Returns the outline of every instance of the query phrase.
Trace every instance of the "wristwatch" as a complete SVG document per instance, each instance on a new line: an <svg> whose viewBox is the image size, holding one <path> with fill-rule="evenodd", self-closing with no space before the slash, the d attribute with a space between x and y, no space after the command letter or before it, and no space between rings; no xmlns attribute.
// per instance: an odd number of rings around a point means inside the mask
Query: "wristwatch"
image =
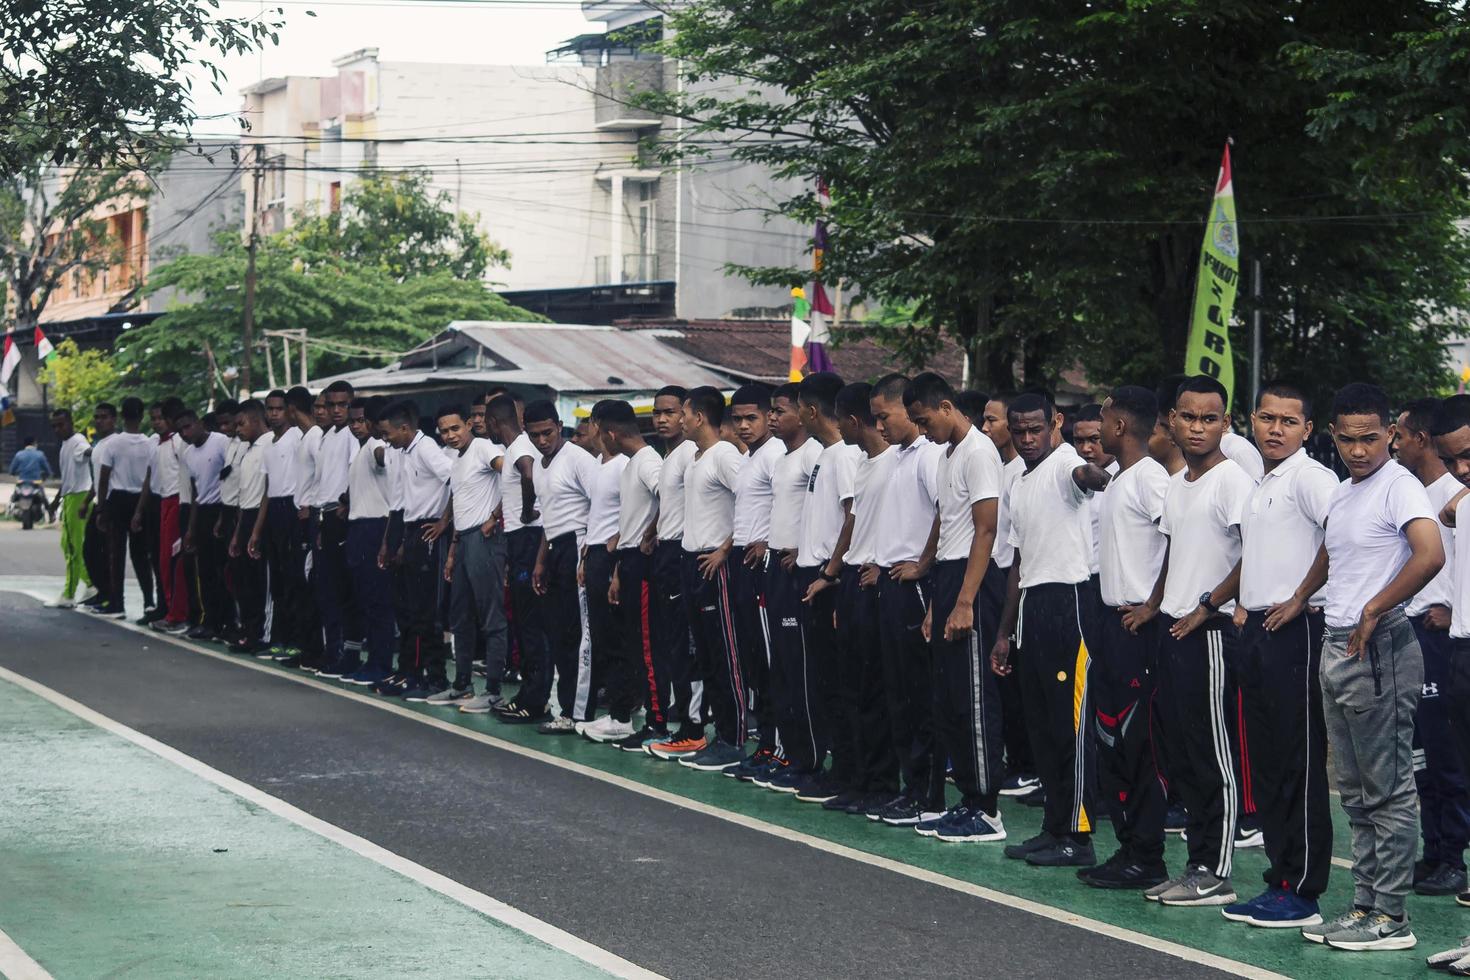
<svg viewBox="0 0 1470 980"><path fill-rule="evenodd" d="M1212 614L1217 613L1220 609L1212 601L1212 591L1207 591L1199 597L1199 604Z"/></svg>
<svg viewBox="0 0 1470 980"><path fill-rule="evenodd" d="M838 576L832 575L827 572L824 566L819 573L819 577L823 580L829 583L834 583L838 581Z"/></svg>

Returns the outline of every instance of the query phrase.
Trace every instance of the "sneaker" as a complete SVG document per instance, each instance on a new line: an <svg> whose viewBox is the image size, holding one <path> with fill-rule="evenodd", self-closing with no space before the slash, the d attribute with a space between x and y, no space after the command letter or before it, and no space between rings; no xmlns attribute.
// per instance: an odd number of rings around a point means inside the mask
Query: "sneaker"
<svg viewBox="0 0 1470 980"><path fill-rule="evenodd" d="M1318 903L1283 889L1277 889L1274 897L1270 897L1254 910L1247 921L1250 925L1261 928L1283 928L1312 926L1322 922Z"/></svg>
<svg viewBox="0 0 1470 980"><path fill-rule="evenodd" d="M667 731L655 729L648 726L644 727L624 738L611 743L616 748L623 751L633 753L645 753L645 743L667 740L668 735Z"/></svg>
<svg viewBox="0 0 1470 980"><path fill-rule="evenodd" d="M440 691L436 691L423 700L426 704L432 705L436 708L458 707L463 704L467 704L475 698L475 688L445 688ZM326 677L325 672L321 676Z"/></svg>
<svg viewBox="0 0 1470 980"><path fill-rule="evenodd" d="M1240 922L1250 922L1253 914L1263 909L1269 904L1273 902L1277 894L1283 890L1278 886L1272 885L1264 892L1247 901L1230 904L1222 909L1222 916L1229 921ZM1299 925L1316 924L1303 922Z"/></svg>
<svg viewBox="0 0 1470 980"><path fill-rule="evenodd" d="M1332 934L1353 928L1370 914L1371 910L1358 908L1354 906L1331 920L1302 928L1301 933L1304 939L1320 944L1324 942L1327 935Z"/></svg>
<svg viewBox="0 0 1470 980"><path fill-rule="evenodd" d="M280 653L274 656L277 661L282 661L301 656L302 649L292 646L284 646L280 648Z"/></svg>
<svg viewBox="0 0 1470 980"><path fill-rule="evenodd" d="M709 742L702 736L685 733L678 733L663 741L655 742L647 746L647 750L650 755L663 760L677 760L692 756L706 748Z"/></svg>
<svg viewBox="0 0 1470 980"><path fill-rule="evenodd" d="M274 662L278 659L274 648L265 647L255 653L255 658L257 659Z"/></svg>
<svg viewBox="0 0 1470 980"><path fill-rule="evenodd" d="M57 608L68 609L72 608L76 605L76 601L72 596L68 596L63 589L55 598L44 603L45 608Z"/></svg>
<svg viewBox="0 0 1470 980"><path fill-rule="evenodd" d="M268 649L258 641L241 637L228 644L229 651L236 654L253 656ZM267 660L270 657L267 652Z"/></svg>
<svg viewBox="0 0 1470 980"><path fill-rule="evenodd" d="M1331 948L1352 951L1407 950L1418 944L1407 917L1397 920L1380 911L1375 910L1354 924L1325 936L1325 944Z"/></svg>
<svg viewBox="0 0 1470 980"><path fill-rule="evenodd" d="M143 614L136 622L140 625L150 625L154 622L166 618L168 610L160 605L149 608L146 608Z"/></svg>
<svg viewBox="0 0 1470 980"><path fill-rule="evenodd" d="M361 660L352 655L345 655L332 662L324 664L317 672L319 676L331 679L338 679L352 674L361 669L362 665Z"/></svg>
<svg viewBox="0 0 1470 980"><path fill-rule="evenodd" d="M861 812L869 821L880 822L882 813L888 810L890 806L908 799L907 795L884 792L872 795L870 805Z"/></svg>
<svg viewBox="0 0 1470 980"><path fill-rule="evenodd" d="M752 784L760 788L781 792L786 792L786 790L778 788L778 782L787 778L791 770L788 760L781 758L774 758L764 772L753 775L751 779ZM795 792L794 788L789 792Z"/></svg>
<svg viewBox="0 0 1470 980"><path fill-rule="evenodd" d="M936 820L943 815L943 811L938 811L927 808L920 801L907 797L901 797L886 807L875 816L877 820L888 826L915 826L926 821Z"/></svg>
<svg viewBox="0 0 1470 980"><path fill-rule="evenodd" d="M411 678L401 673L396 672L390 674L377 683L370 686L370 690L376 694L387 696L397 696L402 694Z"/></svg>
<svg viewBox="0 0 1470 980"><path fill-rule="evenodd" d="M839 795L840 789L836 783L825 770L820 770L810 773L797 785L795 797L799 802L812 803L824 803Z"/></svg>
<svg viewBox="0 0 1470 980"><path fill-rule="evenodd" d="M212 641L218 639L217 635L213 629L202 625L190 628L185 634L186 638L198 641Z"/></svg>
<svg viewBox="0 0 1470 980"><path fill-rule="evenodd" d="M913 825L915 832L921 836L933 838L951 821L955 819L958 806L956 806Z"/></svg>
<svg viewBox="0 0 1470 980"><path fill-rule="evenodd" d="M1222 906L1234 903L1237 897L1229 878L1218 878L1206 868L1195 867L1188 870L1176 886L1160 895L1158 900L1163 905L1177 907Z"/></svg>
<svg viewBox="0 0 1470 980"><path fill-rule="evenodd" d="M1180 875L1166 880L1145 890L1143 896L1145 900L1157 902L1163 894L1178 886L1178 885L1188 873L1188 869Z"/></svg>
<svg viewBox="0 0 1470 980"><path fill-rule="evenodd" d="M750 756L744 759L736 766L725 770L724 775L746 782L751 782L755 777L764 773L770 769L775 754L771 749L762 747Z"/></svg>
<svg viewBox="0 0 1470 980"><path fill-rule="evenodd" d="M1444 970L1452 976L1470 976L1470 955L1467 956L1453 963Z"/></svg>
<svg viewBox="0 0 1470 980"><path fill-rule="evenodd" d="M757 779L752 781L759 785L774 792L791 795L795 795L804 786L811 774L793 767L788 764L774 773L766 780Z"/></svg>
<svg viewBox="0 0 1470 980"><path fill-rule="evenodd" d="M1018 843L1009 845L1004 849L1005 856L1012 859L1023 860L1030 854L1050 847L1059 841L1056 837L1044 831L1037 835Z"/></svg>
<svg viewBox="0 0 1470 980"><path fill-rule="evenodd" d="M547 735L565 735L574 734L576 722L570 716L559 715L540 724L537 729L540 734Z"/></svg>
<svg viewBox="0 0 1470 980"><path fill-rule="evenodd" d="M1470 907L1470 891L1466 891L1457 895L1456 898L1457 903L1461 906Z"/></svg>
<svg viewBox="0 0 1470 980"><path fill-rule="evenodd" d="M190 627L187 621L172 622L167 620L163 620L151 625L151 628L167 634L177 636L186 634L189 631Z"/></svg>
<svg viewBox="0 0 1470 980"><path fill-rule="evenodd" d="M1026 796L1041 785L1039 777L1029 774L1016 774L1006 778L998 794L1005 796Z"/></svg>
<svg viewBox="0 0 1470 980"><path fill-rule="evenodd" d="M864 794L845 808L846 813L857 816L863 816L870 820L876 820L876 813L883 808L894 799L894 794L886 792L871 792Z"/></svg>
<svg viewBox="0 0 1470 980"><path fill-rule="evenodd" d="M126 619L126 614L125 609L121 604L107 603L96 608L99 615L108 618L120 620Z"/></svg>
<svg viewBox="0 0 1470 980"><path fill-rule="evenodd" d="M1460 939L1459 945L1451 949L1427 957L1426 964L1429 968L1439 970L1447 970L1461 960L1470 959L1470 935Z"/></svg>
<svg viewBox="0 0 1470 980"><path fill-rule="evenodd" d="M700 771L711 772L722 772L739 765L743 759L743 751L739 748L722 742L717 739L702 750L692 755L677 760L680 765Z"/></svg>
<svg viewBox="0 0 1470 980"><path fill-rule="evenodd" d="M936 829L935 837L941 841L953 843L958 842L991 842L1004 840L1007 836L1000 814L988 814L978 807L961 805L954 810L952 818Z"/></svg>
<svg viewBox="0 0 1470 980"><path fill-rule="evenodd" d="M341 679L346 683L355 686L370 687L381 682L390 676L390 672L382 667L366 666L353 674L345 676Z"/></svg>
<svg viewBox="0 0 1470 980"><path fill-rule="evenodd" d="M1467 890L1467 879L1466 872L1447 865L1440 865L1413 886L1417 894L1425 896L1439 896L1456 895Z"/></svg>
<svg viewBox="0 0 1470 980"><path fill-rule="evenodd" d="M1264 835L1261 827L1242 823L1238 823L1235 831L1234 848L1252 848L1264 846Z"/></svg>
<svg viewBox="0 0 1470 980"><path fill-rule="evenodd" d="M85 586L83 593L75 598L77 605L93 603L100 598L100 591L94 586Z"/></svg>
<svg viewBox="0 0 1470 980"><path fill-rule="evenodd" d="M1046 802L1046 794L1044 788L1039 785L1034 788L1025 794L1015 798L1019 802L1023 805L1036 808L1044 807Z"/></svg>
<svg viewBox="0 0 1470 980"><path fill-rule="evenodd" d="M1187 826L1187 810L1180 804L1171 804L1166 812L1165 825L1165 833L1183 834Z"/></svg>
<svg viewBox="0 0 1470 980"><path fill-rule="evenodd" d="M617 721L610 714L578 726L578 732L589 740L600 744L618 741L629 736L634 733L634 729L630 721Z"/></svg>
<svg viewBox="0 0 1470 980"><path fill-rule="evenodd" d="M459 711L463 713L478 714L486 714L506 702L500 693L487 692L460 704Z"/></svg>
<svg viewBox="0 0 1470 980"><path fill-rule="evenodd" d="M406 688L401 695L406 702L419 703L426 703L430 698L444 689L443 685L436 683L431 683L422 678L415 678Z"/></svg>
<svg viewBox="0 0 1470 980"><path fill-rule="evenodd" d="M1078 841L1071 838L1064 838L1049 847L1033 851L1024 858L1029 865L1040 867L1084 867L1096 864L1095 852L1091 843Z"/></svg>
<svg viewBox="0 0 1470 980"><path fill-rule="evenodd" d="M823 809L832 812L847 812L849 807L865 799L866 794L856 790L843 790L821 804Z"/></svg>
<svg viewBox="0 0 1470 980"><path fill-rule="evenodd" d="M1091 887L1112 890L1134 890L1151 888L1167 881L1168 877L1164 864L1148 865L1138 862L1125 852L1121 850L1100 865L1080 868L1076 874L1079 881Z"/></svg>

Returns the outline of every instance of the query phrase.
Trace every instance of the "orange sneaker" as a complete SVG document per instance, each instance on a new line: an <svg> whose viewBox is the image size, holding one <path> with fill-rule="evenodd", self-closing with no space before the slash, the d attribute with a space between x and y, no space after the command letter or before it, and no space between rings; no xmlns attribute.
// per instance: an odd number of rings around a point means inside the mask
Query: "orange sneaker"
<svg viewBox="0 0 1470 980"><path fill-rule="evenodd" d="M685 735L676 734L668 739L652 743L648 747L648 752L654 757L665 760L675 760L690 757L707 747L707 739L701 735L693 737Z"/></svg>

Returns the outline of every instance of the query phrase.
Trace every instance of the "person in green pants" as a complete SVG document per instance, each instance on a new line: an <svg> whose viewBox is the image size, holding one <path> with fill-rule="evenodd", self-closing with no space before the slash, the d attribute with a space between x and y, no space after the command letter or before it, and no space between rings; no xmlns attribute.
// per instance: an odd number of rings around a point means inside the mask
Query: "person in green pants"
<svg viewBox="0 0 1470 980"><path fill-rule="evenodd" d="M51 414L50 423L60 443L58 452L62 484L57 495L61 520L61 548L66 566L65 585L57 597L46 605L52 607L69 608L96 595L83 560L86 518L85 507L92 488L92 480L88 456L90 445L83 434L76 431L71 412L62 407ZM85 589L79 598L76 593L79 585Z"/></svg>

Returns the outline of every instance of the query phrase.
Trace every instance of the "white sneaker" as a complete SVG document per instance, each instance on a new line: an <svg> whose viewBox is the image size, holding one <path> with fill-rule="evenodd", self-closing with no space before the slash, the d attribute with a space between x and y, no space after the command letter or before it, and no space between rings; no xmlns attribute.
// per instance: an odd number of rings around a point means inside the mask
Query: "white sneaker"
<svg viewBox="0 0 1470 980"><path fill-rule="evenodd" d="M84 594L76 598L76 603L82 603L87 602L95 598L100 594L98 589L94 586L87 586Z"/></svg>
<svg viewBox="0 0 1470 980"><path fill-rule="evenodd" d="M44 603L45 608L56 608L67 609L74 608L76 601L71 597L67 596L64 590L56 596L58 597Z"/></svg>
<svg viewBox="0 0 1470 980"><path fill-rule="evenodd" d="M587 723L582 723L577 726L577 732L595 743L604 743L621 740L632 735L635 730L630 722L619 722L613 719L611 715L606 715Z"/></svg>

